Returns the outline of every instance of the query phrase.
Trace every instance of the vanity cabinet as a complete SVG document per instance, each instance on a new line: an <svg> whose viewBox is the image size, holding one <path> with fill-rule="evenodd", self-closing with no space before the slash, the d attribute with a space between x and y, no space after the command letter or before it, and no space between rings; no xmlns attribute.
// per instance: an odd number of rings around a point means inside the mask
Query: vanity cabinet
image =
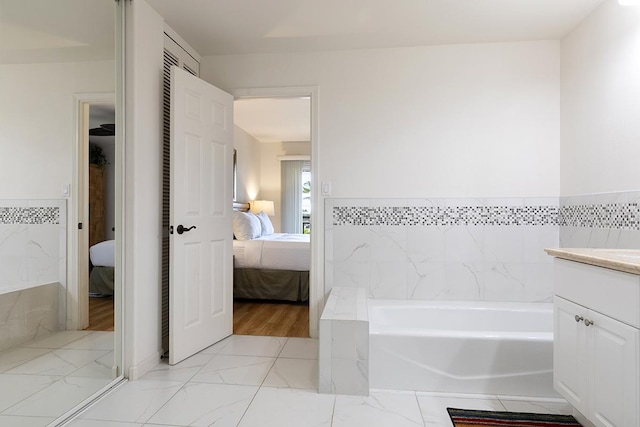
<svg viewBox="0 0 640 427"><path fill-rule="evenodd" d="M640 328L640 276L566 260L556 259L556 294L554 298L554 388L583 415L596 426L617 427L640 426Z"/></svg>

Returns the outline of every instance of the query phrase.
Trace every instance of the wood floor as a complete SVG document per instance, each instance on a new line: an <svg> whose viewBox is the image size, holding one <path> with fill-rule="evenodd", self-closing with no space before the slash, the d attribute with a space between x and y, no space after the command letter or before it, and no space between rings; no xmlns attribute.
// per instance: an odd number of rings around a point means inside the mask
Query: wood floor
<svg viewBox="0 0 640 427"><path fill-rule="evenodd" d="M97 298L93 298L89 297L89 327L85 330L102 331L114 331L114 301L113 297Z"/></svg>
<svg viewBox="0 0 640 427"><path fill-rule="evenodd" d="M260 302L252 301L238 300L234 302L234 334L243 335L271 336L284 337L309 337L309 309L308 304Z"/></svg>
<svg viewBox="0 0 640 427"><path fill-rule="evenodd" d="M284 337L309 337L309 307L305 304L260 302L240 300L234 302L234 333L241 335L273 336ZM113 298L89 298L89 326L86 330L101 331L114 331L114 303Z"/></svg>

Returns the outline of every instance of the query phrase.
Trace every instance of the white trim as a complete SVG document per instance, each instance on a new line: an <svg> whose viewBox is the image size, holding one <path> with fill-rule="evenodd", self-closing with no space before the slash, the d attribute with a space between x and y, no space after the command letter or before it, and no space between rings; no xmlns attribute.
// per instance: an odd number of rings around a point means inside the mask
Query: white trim
<svg viewBox="0 0 640 427"><path fill-rule="evenodd" d="M278 155L276 157L278 161L310 161L311 157L312 156L306 155Z"/></svg>
<svg viewBox="0 0 640 427"><path fill-rule="evenodd" d="M319 332L319 320L324 304L324 269L319 255L324 253L324 200L321 196L319 191L312 192L311 216L313 220L313 230L311 234L311 254L310 277L309 308L309 330L311 338L318 338ZM231 91L235 99L248 98L300 97L305 96L310 96L311 135L311 176L312 182L320 182L320 169L319 154L320 150L319 131L319 86L302 86L300 87L282 87L238 89Z"/></svg>
<svg viewBox="0 0 640 427"><path fill-rule="evenodd" d="M125 221L126 215L126 186L125 173L126 169L125 156L126 141L125 134L126 121L125 106L126 71L125 67L126 49L126 5L122 2L118 2L117 7L116 30L116 66L115 70L116 102L115 160L115 227L114 238L116 242L114 281L114 330L115 334L114 353L114 365L111 371L118 376L125 377L125 356L131 355L135 349L125 346L125 338L132 328L133 321L125 322L127 312L125 304L124 281L126 269Z"/></svg>
<svg viewBox="0 0 640 427"><path fill-rule="evenodd" d="M154 353L145 360L136 365L129 366L127 378L130 380L136 380L148 372L157 365L162 358L162 353L160 352Z"/></svg>

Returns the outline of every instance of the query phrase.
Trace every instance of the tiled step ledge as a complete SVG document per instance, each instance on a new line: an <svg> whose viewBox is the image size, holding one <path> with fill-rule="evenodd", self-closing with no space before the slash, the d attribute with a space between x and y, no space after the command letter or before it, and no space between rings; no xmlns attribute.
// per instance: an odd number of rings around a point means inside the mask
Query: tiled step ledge
<svg viewBox="0 0 640 427"><path fill-rule="evenodd" d="M366 291L361 288L333 287L320 319L319 344L319 393L369 396L369 325Z"/></svg>

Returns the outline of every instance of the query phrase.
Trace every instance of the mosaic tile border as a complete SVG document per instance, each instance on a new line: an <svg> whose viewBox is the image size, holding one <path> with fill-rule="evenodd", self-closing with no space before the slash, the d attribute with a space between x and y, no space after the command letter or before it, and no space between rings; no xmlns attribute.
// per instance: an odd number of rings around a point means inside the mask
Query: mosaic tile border
<svg viewBox="0 0 640 427"><path fill-rule="evenodd" d="M28 225L49 224L56 225L60 224L60 207L0 207L0 224L7 225Z"/></svg>
<svg viewBox="0 0 640 427"><path fill-rule="evenodd" d="M386 226L403 225L450 226L471 225L475 226L490 225L500 226L513 225L557 225L559 208L555 206L473 206L451 207L417 206L419 207L333 207L333 226L349 225L362 226Z"/></svg>
<svg viewBox="0 0 640 427"><path fill-rule="evenodd" d="M561 226L640 230L640 206L636 203L613 203L607 204L552 206L472 206L450 207L419 206L409 207L404 206L388 207L332 207L332 226L339 226L458 226Z"/></svg>
<svg viewBox="0 0 640 427"><path fill-rule="evenodd" d="M640 230L640 206L636 203L612 203L608 204L578 205L568 205L562 206L558 220L559 226L581 227L613 229L625 229Z"/></svg>

